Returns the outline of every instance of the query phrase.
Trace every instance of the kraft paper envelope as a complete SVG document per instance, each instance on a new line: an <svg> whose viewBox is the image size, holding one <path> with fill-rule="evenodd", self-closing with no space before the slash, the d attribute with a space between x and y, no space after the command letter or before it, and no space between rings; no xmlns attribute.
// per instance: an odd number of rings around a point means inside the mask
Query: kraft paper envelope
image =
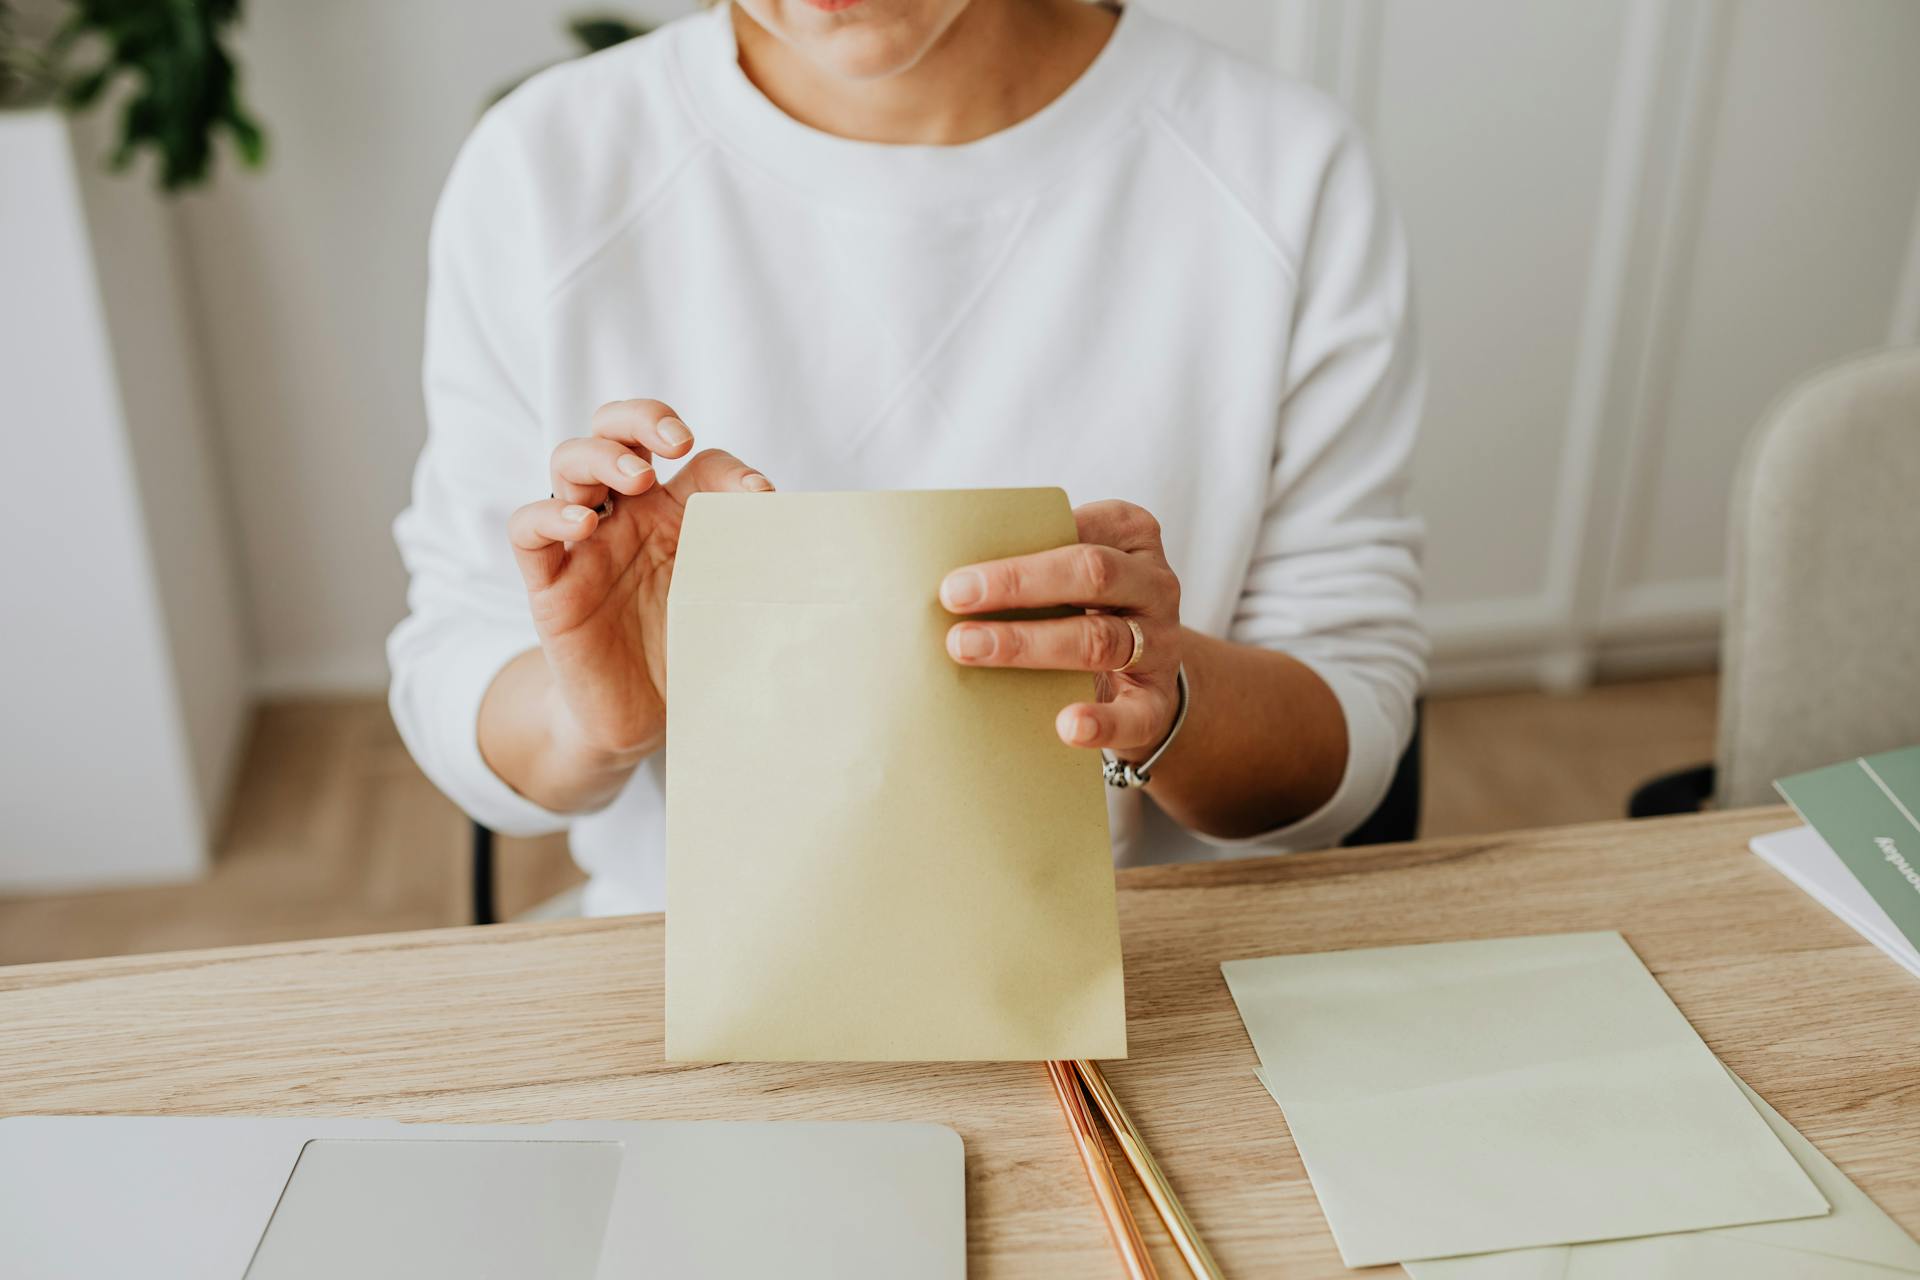
<svg viewBox="0 0 1920 1280"><path fill-rule="evenodd" d="M674 1060L1007 1060L1126 1056L1121 957L1100 759L1060 743L1053 726L1061 707L1094 696L1089 674L961 667L946 655L943 636L954 620L936 598L942 576L959 565L1075 543L1077 530L1064 492L1040 490L695 495L688 508L669 599L667 798L667 1058Z"/></svg>
<svg viewBox="0 0 1920 1280"><path fill-rule="evenodd" d="M1920 1246L1774 1109L1730 1072L1733 1079L1833 1207L1825 1217L1626 1240L1404 1263L1412 1280L1805 1280L1892 1280L1896 1277L1920 1277Z"/></svg>
<svg viewBox="0 0 1920 1280"><path fill-rule="evenodd" d="M1344 1260L1352 1266L1666 1233L1825 1214L1829 1206L1618 933L1585 933L1347 951L1228 962L1222 967Z"/></svg>

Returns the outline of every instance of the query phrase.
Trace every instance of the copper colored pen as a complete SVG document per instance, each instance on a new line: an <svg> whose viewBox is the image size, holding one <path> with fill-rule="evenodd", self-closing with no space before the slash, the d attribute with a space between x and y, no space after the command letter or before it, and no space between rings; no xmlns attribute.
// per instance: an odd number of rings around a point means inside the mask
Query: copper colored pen
<svg viewBox="0 0 1920 1280"><path fill-rule="evenodd" d="M1050 1061L1045 1064L1100 1209L1129 1280L1158 1280L1158 1275L1126 1201L1125 1195L1107 1154L1073 1067L1066 1062Z"/></svg>

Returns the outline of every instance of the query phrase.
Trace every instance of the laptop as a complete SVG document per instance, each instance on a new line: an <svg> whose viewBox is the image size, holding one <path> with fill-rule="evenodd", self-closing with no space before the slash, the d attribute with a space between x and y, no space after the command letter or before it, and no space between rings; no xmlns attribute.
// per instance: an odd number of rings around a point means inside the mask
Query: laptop
<svg viewBox="0 0 1920 1280"><path fill-rule="evenodd" d="M944 1126L912 1123L571 1122L542 1125L421 1125L375 1120L279 1118L19 1117L0 1120L0 1274L25 1280L322 1280L468 1280L792 1277L805 1280L960 1279L965 1273L964 1157L959 1135Z"/></svg>

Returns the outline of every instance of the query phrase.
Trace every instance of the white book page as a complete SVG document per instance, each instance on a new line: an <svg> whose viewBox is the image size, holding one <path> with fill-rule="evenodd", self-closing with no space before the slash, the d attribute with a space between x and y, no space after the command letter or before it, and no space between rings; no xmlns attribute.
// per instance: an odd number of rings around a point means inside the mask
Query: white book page
<svg viewBox="0 0 1920 1280"><path fill-rule="evenodd" d="M1813 828L1805 826L1754 838L1749 845L1754 853L1776 868L1815 899L1915 975L1920 977L1920 954L1820 836Z"/></svg>

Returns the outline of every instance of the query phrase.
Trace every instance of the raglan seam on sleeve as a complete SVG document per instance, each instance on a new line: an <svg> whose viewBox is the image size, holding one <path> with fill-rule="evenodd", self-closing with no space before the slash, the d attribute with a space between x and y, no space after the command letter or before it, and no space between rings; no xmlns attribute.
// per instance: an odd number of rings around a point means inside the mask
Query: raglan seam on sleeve
<svg viewBox="0 0 1920 1280"><path fill-rule="evenodd" d="M1233 183L1184 134L1176 123L1156 103L1144 105L1143 112L1204 177L1209 188L1244 220L1270 254L1288 275L1290 285L1297 290L1302 287L1303 275L1299 254L1292 249Z"/></svg>
<svg viewBox="0 0 1920 1280"><path fill-rule="evenodd" d="M686 145L658 178L598 232L586 238L584 247L565 259L566 265L556 272L552 281L541 292L542 308L553 306L562 294L586 272L612 244L641 223L664 199L677 179L689 169L693 160L711 148L711 141L704 135Z"/></svg>

